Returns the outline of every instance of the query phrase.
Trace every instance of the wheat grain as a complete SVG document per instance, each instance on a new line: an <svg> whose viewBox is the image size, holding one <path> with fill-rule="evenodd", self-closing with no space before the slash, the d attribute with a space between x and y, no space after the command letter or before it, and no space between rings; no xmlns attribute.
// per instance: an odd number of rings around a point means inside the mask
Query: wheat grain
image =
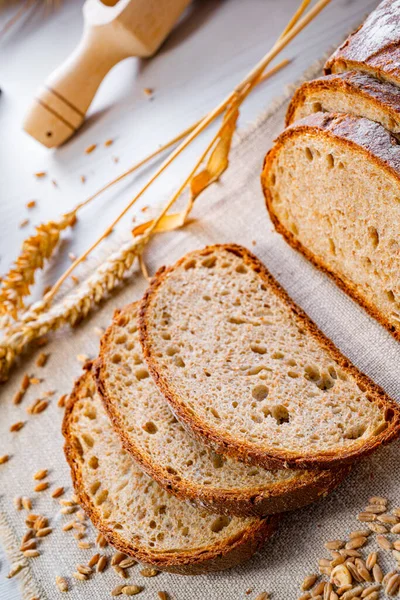
<svg viewBox="0 0 400 600"><path fill-rule="evenodd" d="M64 487L61 486L61 487L56 488L52 493L51 495L54 499L58 498L62 495L64 494Z"/></svg>
<svg viewBox="0 0 400 600"><path fill-rule="evenodd" d="M49 482L43 481L34 487L34 491L37 492L41 492L47 490L49 486Z"/></svg>
<svg viewBox="0 0 400 600"><path fill-rule="evenodd" d="M6 455L1 455L0 458L0 465L4 464L8 462L10 457L8 454L4 454Z"/></svg>
<svg viewBox="0 0 400 600"><path fill-rule="evenodd" d="M43 469L36 472L33 477L34 480L40 480L44 479L47 475L48 474L48 470L47 469Z"/></svg>
<svg viewBox="0 0 400 600"><path fill-rule="evenodd" d="M128 585L130 586L125 586L122 588L122 592L124 595L131 596L139 594L143 589L143 587L136 585Z"/></svg>
<svg viewBox="0 0 400 600"><path fill-rule="evenodd" d="M56 579L55 577L56 584L60 592L68 592L69 590L68 584L66 579L65 578L60 576L56 576Z"/></svg>

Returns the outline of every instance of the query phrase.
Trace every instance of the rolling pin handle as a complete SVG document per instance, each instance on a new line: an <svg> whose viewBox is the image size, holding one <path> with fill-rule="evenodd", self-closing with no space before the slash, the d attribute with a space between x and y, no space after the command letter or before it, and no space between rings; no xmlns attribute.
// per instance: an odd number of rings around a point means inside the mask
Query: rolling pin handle
<svg viewBox="0 0 400 600"><path fill-rule="evenodd" d="M107 34L99 28L86 28L79 44L73 53L46 81L43 87L39 90L31 107L25 119L23 127L26 132L48 148L59 146L75 133L84 120L87 111L94 96L105 76L113 66L128 56L123 49L107 43Z"/></svg>

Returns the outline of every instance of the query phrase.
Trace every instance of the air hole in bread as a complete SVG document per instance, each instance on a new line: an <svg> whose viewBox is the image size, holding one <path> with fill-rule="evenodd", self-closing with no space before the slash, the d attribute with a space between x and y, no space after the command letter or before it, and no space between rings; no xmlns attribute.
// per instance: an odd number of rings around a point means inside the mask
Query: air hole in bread
<svg viewBox="0 0 400 600"><path fill-rule="evenodd" d="M213 453L211 453L212 465L213 463L214 468L218 469L223 467L224 463L224 461L223 457L217 454Z"/></svg>
<svg viewBox="0 0 400 600"><path fill-rule="evenodd" d="M179 352L179 347L175 345L171 346L168 346L166 349L166 354L169 356L173 356Z"/></svg>
<svg viewBox="0 0 400 600"><path fill-rule="evenodd" d="M96 419L97 415L96 409L92 406L87 406L84 411L84 415L88 418L92 420Z"/></svg>
<svg viewBox="0 0 400 600"><path fill-rule="evenodd" d="M207 268L211 268L215 266L217 260L215 256L209 256L203 260L201 264L205 267Z"/></svg>
<svg viewBox="0 0 400 600"><path fill-rule="evenodd" d="M318 112L322 112L322 104L319 102L314 102L312 106L312 108L313 112L317 113Z"/></svg>
<svg viewBox="0 0 400 600"><path fill-rule="evenodd" d="M234 324L240 325L241 324L245 324L246 322L245 318L233 316L228 318L228 322Z"/></svg>
<svg viewBox="0 0 400 600"><path fill-rule="evenodd" d="M231 518L227 516L223 515L221 515L216 518L211 524L210 528L213 533L218 533L220 532L230 524L231 520Z"/></svg>
<svg viewBox="0 0 400 600"><path fill-rule="evenodd" d="M171 339L171 335L167 332L163 332L162 331L161 336L164 340L168 340L167 341Z"/></svg>
<svg viewBox="0 0 400 600"><path fill-rule="evenodd" d="M100 487L101 483L98 481L96 481L92 483L89 489L91 494L94 495L95 495Z"/></svg>
<svg viewBox="0 0 400 600"><path fill-rule="evenodd" d="M86 433L82 433L82 439L88 447L93 447L94 443L94 439L93 438L90 434Z"/></svg>
<svg viewBox="0 0 400 600"><path fill-rule="evenodd" d="M234 401L231 403L233 408L237 408L238 406L238 402L236 401Z"/></svg>
<svg viewBox="0 0 400 600"><path fill-rule="evenodd" d="M216 418L219 419L221 418L217 410L213 407L211 407L210 410L211 414Z"/></svg>
<svg viewBox="0 0 400 600"><path fill-rule="evenodd" d="M267 352L267 348L263 345L255 343L251 343L250 346L251 349L254 353L259 354L264 354Z"/></svg>
<svg viewBox="0 0 400 600"><path fill-rule="evenodd" d="M149 376L148 370L144 368L140 368L136 370L135 375L138 380L142 380L148 378Z"/></svg>
<svg viewBox="0 0 400 600"><path fill-rule="evenodd" d="M95 455L91 456L88 462L89 466L93 469L97 469L99 465L99 462L97 456L93 456Z"/></svg>
<svg viewBox="0 0 400 600"><path fill-rule="evenodd" d="M375 227L369 227L368 230L369 237L373 248L376 248L378 246L379 242L379 234Z"/></svg>
<svg viewBox="0 0 400 600"><path fill-rule="evenodd" d="M278 425L289 422L289 413L287 409L284 405L280 404L276 404L269 407L269 411L272 417L277 421Z"/></svg>
<svg viewBox="0 0 400 600"><path fill-rule="evenodd" d="M298 235L299 231L297 226L295 222L291 221L289 224L289 229L294 235Z"/></svg>
<svg viewBox="0 0 400 600"><path fill-rule="evenodd" d="M117 364L121 362L122 356L121 358L121 354L117 353L116 353L111 356L111 361L113 364Z"/></svg>
<svg viewBox="0 0 400 600"><path fill-rule="evenodd" d="M330 253L334 255L336 255L336 247L334 242L332 238L328 238L329 248Z"/></svg>
<svg viewBox="0 0 400 600"><path fill-rule="evenodd" d="M181 367L185 367L185 363L180 355L175 355L174 358L174 362L176 366Z"/></svg>
<svg viewBox="0 0 400 600"><path fill-rule="evenodd" d="M284 358L284 354L283 353L279 351L275 351L271 356L271 358L276 359L282 359Z"/></svg>
<svg viewBox="0 0 400 600"><path fill-rule="evenodd" d="M152 529L155 529L157 526L155 521L153 520L152 519L149 523L149 527Z"/></svg>
<svg viewBox="0 0 400 600"><path fill-rule="evenodd" d="M387 297L390 302L395 302L395 296L392 290L387 290L386 293Z"/></svg>
<svg viewBox="0 0 400 600"><path fill-rule="evenodd" d="M276 175L273 173L271 176L271 184L274 185L275 185L276 181Z"/></svg>
<svg viewBox="0 0 400 600"><path fill-rule="evenodd" d="M124 333L122 333L117 336L116 335L115 342L117 344L124 344L127 340L127 335Z"/></svg>
<svg viewBox="0 0 400 600"><path fill-rule="evenodd" d="M363 425L355 425L344 432L343 437L346 439L357 439L361 437L362 437L366 430L366 427Z"/></svg>
<svg viewBox="0 0 400 600"><path fill-rule="evenodd" d="M299 373L295 371L291 370L286 374L289 376L289 377L294 379L299 377Z"/></svg>
<svg viewBox="0 0 400 600"><path fill-rule="evenodd" d="M313 154L310 148L308 147L305 148L305 152L306 158L310 161L314 160L313 159Z"/></svg>
<svg viewBox="0 0 400 600"><path fill-rule="evenodd" d="M268 387L266 385L262 384L258 384L253 388L252 392L252 396L255 400L260 401L264 400L268 395L269 391Z"/></svg>
<svg viewBox="0 0 400 600"><path fill-rule="evenodd" d="M203 299L206 301L211 301L211 297L208 295L203 295Z"/></svg>
<svg viewBox="0 0 400 600"><path fill-rule="evenodd" d="M143 430L150 434L155 434L158 430L158 429L154 422L150 421L143 425Z"/></svg>
<svg viewBox="0 0 400 600"><path fill-rule="evenodd" d="M99 506L104 503L107 499L108 495L108 490L106 489L102 489L97 495L95 499L95 502L96 506Z"/></svg>
<svg viewBox="0 0 400 600"><path fill-rule="evenodd" d="M328 155L327 153L327 160L328 168L334 168L335 164L335 161L333 155L329 153Z"/></svg>
<svg viewBox="0 0 400 600"><path fill-rule="evenodd" d="M308 365L304 366L305 378L309 380L314 382L318 381L320 377L320 373L319 368L315 365Z"/></svg>
<svg viewBox="0 0 400 600"><path fill-rule="evenodd" d="M244 274L247 273L247 269L245 265L241 264L239 264L235 269L236 272L240 274Z"/></svg>

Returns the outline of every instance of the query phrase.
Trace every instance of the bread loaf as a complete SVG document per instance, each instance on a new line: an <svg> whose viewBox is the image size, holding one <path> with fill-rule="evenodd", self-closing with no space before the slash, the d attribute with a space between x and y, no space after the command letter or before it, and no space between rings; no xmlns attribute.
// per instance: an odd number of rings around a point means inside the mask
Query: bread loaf
<svg viewBox="0 0 400 600"><path fill-rule="evenodd" d="M142 301L139 320L140 338L145 359L156 384L171 406L178 419L216 452L268 468L326 468L352 462L399 435L400 422L399 407L383 391L353 366L348 361L289 298L258 259L240 246L212 246L188 254L171 267L159 269Z"/></svg>
<svg viewBox="0 0 400 600"><path fill-rule="evenodd" d="M75 490L81 504L93 523L117 549L143 562L159 569L184 574L196 574L229 568L249 558L273 531L273 518L238 518L211 514L204 510L199 510L167 493L139 469L131 458L121 447L117 436L111 426L96 390L91 374L87 372L77 381L67 406L63 423L63 433L65 437L65 454L70 466Z"/></svg>

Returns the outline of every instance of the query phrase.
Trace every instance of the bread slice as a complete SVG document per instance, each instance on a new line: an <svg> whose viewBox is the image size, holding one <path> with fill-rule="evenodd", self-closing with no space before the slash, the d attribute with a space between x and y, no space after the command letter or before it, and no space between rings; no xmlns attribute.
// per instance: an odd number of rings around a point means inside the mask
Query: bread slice
<svg viewBox="0 0 400 600"><path fill-rule="evenodd" d="M330 75L310 81L305 82L297 89L289 106L286 117L286 126L316 112L345 113L370 119L379 123L392 132L398 134L400 130L400 88L388 83L380 81L369 75L355 71Z"/></svg>
<svg viewBox="0 0 400 600"><path fill-rule="evenodd" d="M76 383L65 412L63 424L63 433L65 437L65 454L70 467L75 490L84 509L93 523L117 549L143 562L164 570L184 574L196 574L229 568L249 558L273 531L273 518L241 518L214 515L204 510L199 510L167 493L139 469L131 458L122 448L103 407L89 370Z"/></svg>
<svg viewBox="0 0 400 600"><path fill-rule="evenodd" d="M367 18L363 24L352 34L343 43L328 60L325 66L325 74L336 73L352 70L358 70L371 74L382 81L386 81L400 86L400 0L384 0Z"/></svg>
<svg viewBox="0 0 400 600"><path fill-rule="evenodd" d="M282 470L270 471L215 454L200 442L191 437L172 414L167 403L158 391L144 363L136 325L137 307L136 302L116 313L112 323L101 340L100 356L94 366L98 390L111 421L125 448L149 475L163 487L182 499L188 499L198 505L220 513L240 515L263 515L291 510L312 502L325 495L340 483L349 469L344 468L331 471Z"/></svg>
<svg viewBox="0 0 400 600"><path fill-rule="evenodd" d="M140 338L145 358L152 376L178 418L217 452L269 468L328 468L350 463L397 436L400 430L400 412L397 404L385 396L384 392L350 363L290 299L256 257L241 246L213 246L190 253L171 267L159 269L142 301L139 318Z"/></svg>
<svg viewBox="0 0 400 600"><path fill-rule="evenodd" d="M277 229L290 244L301 251L318 266L329 272L344 289L357 300L394 335L400 340L400 241L398 227L400 220L400 147L395 139L380 125L365 119L342 115L318 113L294 124L280 135L275 145L266 157L262 179L268 210Z"/></svg>

